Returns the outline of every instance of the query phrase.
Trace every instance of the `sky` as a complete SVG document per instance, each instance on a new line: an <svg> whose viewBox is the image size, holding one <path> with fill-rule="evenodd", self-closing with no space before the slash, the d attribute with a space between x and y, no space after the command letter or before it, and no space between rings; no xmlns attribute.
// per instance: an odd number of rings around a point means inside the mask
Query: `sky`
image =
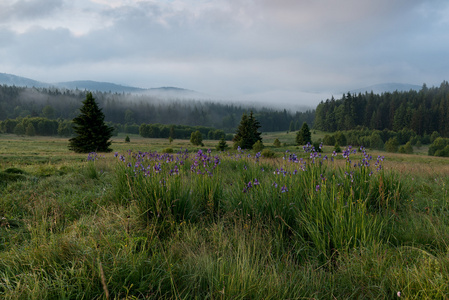
<svg viewBox="0 0 449 300"><path fill-rule="evenodd" d="M84 80L104 81L144 88L171 86L193 90L222 99L238 101L267 101L273 103L287 102L313 106L332 95L340 97L343 92L376 84L392 82L436 86L449 77L449 1L443 0L220 0L0 0L0 72L13 74L45 82Z"/></svg>

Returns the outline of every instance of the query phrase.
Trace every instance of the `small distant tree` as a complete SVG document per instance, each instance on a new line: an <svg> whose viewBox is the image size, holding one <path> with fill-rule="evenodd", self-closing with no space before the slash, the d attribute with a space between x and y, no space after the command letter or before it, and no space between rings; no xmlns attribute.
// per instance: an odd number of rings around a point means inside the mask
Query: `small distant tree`
<svg viewBox="0 0 449 300"><path fill-rule="evenodd" d="M304 122L301 128L297 133L296 138L296 144L299 145L304 145L312 142L311 137L311 133L309 128L306 122Z"/></svg>
<svg viewBox="0 0 449 300"><path fill-rule="evenodd" d="M291 132L295 131L295 126L293 121L291 121L289 127L289 131Z"/></svg>
<svg viewBox="0 0 449 300"><path fill-rule="evenodd" d="M109 152L113 149L110 148L111 143L110 139L115 128L106 125L104 121L104 115L102 111L98 106L90 91L86 94L86 98L82 103L84 104L80 109L81 114L73 119L73 128L76 136L69 140L69 149L79 153L87 153L96 151L99 152Z"/></svg>
<svg viewBox="0 0 449 300"><path fill-rule="evenodd" d="M55 109L50 105L46 105L42 110L42 115L44 118L53 119L55 118Z"/></svg>
<svg viewBox="0 0 449 300"><path fill-rule="evenodd" d="M279 148L281 145L281 143L279 139L277 138L276 138L273 144L275 147Z"/></svg>
<svg viewBox="0 0 449 300"><path fill-rule="evenodd" d="M259 152L263 150L264 146L262 142L259 140L257 141L256 141L252 147L252 148L255 152Z"/></svg>
<svg viewBox="0 0 449 300"><path fill-rule="evenodd" d="M338 142L336 142L334 146L334 151L338 153L341 152L341 148Z"/></svg>
<svg viewBox="0 0 449 300"><path fill-rule="evenodd" d="M216 147L217 150L221 151L225 151L228 147L228 146L225 139L223 138L221 138L217 146Z"/></svg>
<svg viewBox="0 0 449 300"><path fill-rule="evenodd" d="M413 152L413 147L410 141L408 142L404 145L404 147L405 153L410 154L414 153Z"/></svg>
<svg viewBox="0 0 449 300"><path fill-rule="evenodd" d="M173 125L170 126L169 136L172 140L175 139L176 135L175 133L175 129Z"/></svg>
<svg viewBox="0 0 449 300"><path fill-rule="evenodd" d="M198 146L199 145L203 145L202 140L203 142L203 138L201 132L197 130L197 131L191 133L190 142L194 145Z"/></svg>
<svg viewBox="0 0 449 300"><path fill-rule="evenodd" d="M253 145L258 141L262 141L261 133L259 132L260 124L255 118L251 110L249 117L246 113L243 114L235 136L234 137L234 147L239 146L244 149L252 149Z"/></svg>
<svg viewBox="0 0 449 300"><path fill-rule="evenodd" d="M125 142L128 143L130 142L130 139L128 135L125 137Z"/></svg>
<svg viewBox="0 0 449 300"><path fill-rule="evenodd" d="M173 141L173 140L172 136L169 136L168 140L169 138L169 144L171 145Z"/></svg>
<svg viewBox="0 0 449 300"><path fill-rule="evenodd" d="M32 123L29 123L26 129L26 135L29 136L35 136L36 132L35 133L35 129Z"/></svg>

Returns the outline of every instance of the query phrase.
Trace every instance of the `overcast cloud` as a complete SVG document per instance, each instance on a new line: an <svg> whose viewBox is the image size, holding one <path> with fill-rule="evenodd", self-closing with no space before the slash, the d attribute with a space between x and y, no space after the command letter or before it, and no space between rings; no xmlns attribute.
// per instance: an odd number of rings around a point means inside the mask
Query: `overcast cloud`
<svg viewBox="0 0 449 300"><path fill-rule="evenodd" d="M240 99L272 101L296 101L300 104L316 105L317 101L339 92L389 82L436 85L448 79L449 61L449 1L385 0L191 0L15 0L0 2L0 71L47 82L56 82L86 79L112 82L146 88L165 86L175 86L194 90L224 99Z"/></svg>

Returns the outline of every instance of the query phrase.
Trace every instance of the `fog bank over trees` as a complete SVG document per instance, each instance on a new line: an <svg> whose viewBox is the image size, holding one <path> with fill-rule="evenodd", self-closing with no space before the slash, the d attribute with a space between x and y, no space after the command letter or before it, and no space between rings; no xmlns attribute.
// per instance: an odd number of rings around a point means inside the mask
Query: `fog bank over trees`
<svg viewBox="0 0 449 300"><path fill-rule="evenodd" d="M118 124L139 125L143 123L150 124L154 123L196 126L206 126L224 130L226 132L234 132L240 120L242 114L249 111L253 111L255 116L260 122L262 131L270 131L297 130L305 121L312 126L314 118L314 110L302 111L292 111L281 108L277 109L259 106L254 104L246 105L231 103L220 103L212 100L178 99L174 98L166 99L149 94L142 95L106 92L93 92L93 96L105 115L105 121ZM50 119L70 120L78 115L82 100L86 98L86 91L77 89L41 88L34 88L3 85L0 88L0 120L30 117L44 117Z"/></svg>

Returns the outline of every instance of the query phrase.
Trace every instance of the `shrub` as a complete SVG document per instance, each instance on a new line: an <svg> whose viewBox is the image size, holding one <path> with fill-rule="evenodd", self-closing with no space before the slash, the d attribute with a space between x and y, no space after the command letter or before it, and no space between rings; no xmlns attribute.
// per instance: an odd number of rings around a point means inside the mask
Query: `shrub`
<svg viewBox="0 0 449 300"><path fill-rule="evenodd" d="M394 153L398 152L398 148L399 148L398 142L396 138L390 138L385 144L385 149L387 152L391 152Z"/></svg>
<svg viewBox="0 0 449 300"><path fill-rule="evenodd" d="M324 140L323 138L323 143L324 145L328 145L330 146L335 145L336 141L335 142L335 137L330 135L325 135Z"/></svg>
<svg viewBox="0 0 449 300"><path fill-rule="evenodd" d="M338 153L341 152L341 148L339 144L338 143L337 141L334 146L334 151Z"/></svg>
<svg viewBox="0 0 449 300"><path fill-rule="evenodd" d="M370 143L370 148L375 149L382 150L384 147L384 143L379 133L373 132L370 137L369 139Z"/></svg>
<svg viewBox="0 0 449 300"><path fill-rule="evenodd" d="M316 152L322 152L321 147L322 147L322 143L321 143L318 141L317 141L313 143L313 146Z"/></svg>
<svg viewBox="0 0 449 300"><path fill-rule="evenodd" d="M345 135L341 132L336 132L334 135L335 141L341 146L346 146L347 144L347 140Z"/></svg>
<svg viewBox="0 0 449 300"><path fill-rule="evenodd" d="M191 133L190 141L193 145L200 146L198 145L203 145L202 140L203 142L203 138L201 132L197 130L197 131Z"/></svg>
<svg viewBox="0 0 449 300"><path fill-rule="evenodd" d="M264 149L261 153L262 156L266 158L273 158L275 156L275 152L269 149Z"/></svg>
<svg viewBox="0 0 449 300"><path fill-rule="evenodd" d="M217 146L216 147L217 150L221 151L225 151L228 147L228 146L224 138L221 138Z"/></svg>
<svg viewBox="0 0 449 300"><path fill-rule="evenodd" d="M172 153L175 151L171 148L166 148L162 150L162 153Z"/></svg>
<svg viewBox="0 0 449 300"><path fill-rule="evenodd" d="M447 145L448 147L449 143L449 139L447 138L443 138L439 137L434 140L434 141L430 146L428 150L428 155L435 156L445 156L449 156L449 152L448 155L446 155L445 151Z"/></svg>
<svg viewBox="0 0 449 300"><path fill-rule="evenodd" d="M442 136L436 131L432 132L432 133L430 137L430 143L432 143L438 138Z"/></svg>
<svg viewBox="0 0 449 300"><path fill-rule="evenodd" d="M414 153L413 152L413 147L410 141L406 143L404 147L405 153L410 154Z"/></svg>
<svg viewBox="0 0 449 300"><path fill-rule="evenodd" d="M273 145L278 148L282 145L281 144L278 138L276 138L273 144Z"/></svg>
<svg viewBox="0 0 449 300"><path fill-rule="evenodd" d="M255 142L253 146L252 145L252 149L256 152L259 152L263 150L264 146L262 142L259 140L256 142Z"/></svg>

